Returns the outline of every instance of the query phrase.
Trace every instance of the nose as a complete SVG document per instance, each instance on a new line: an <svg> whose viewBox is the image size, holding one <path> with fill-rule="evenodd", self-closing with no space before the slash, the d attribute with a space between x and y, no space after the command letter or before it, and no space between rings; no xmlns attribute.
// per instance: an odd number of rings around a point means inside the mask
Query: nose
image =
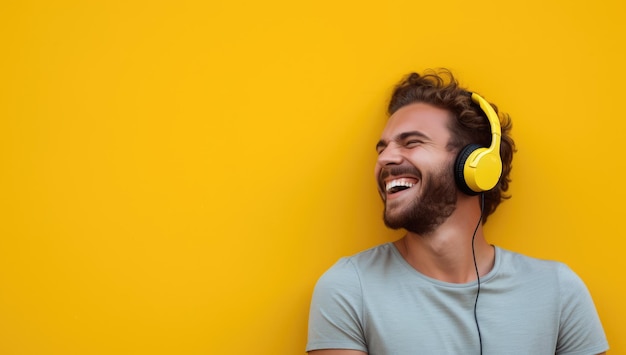
<svg viewBox="0 0 626 355"><path fill-rule="evenodd" d="M381 166L385 166L397 164L401 164L403 159L399 147L395 144L391 143L383 149L378 156L378 164Z"/></svg>

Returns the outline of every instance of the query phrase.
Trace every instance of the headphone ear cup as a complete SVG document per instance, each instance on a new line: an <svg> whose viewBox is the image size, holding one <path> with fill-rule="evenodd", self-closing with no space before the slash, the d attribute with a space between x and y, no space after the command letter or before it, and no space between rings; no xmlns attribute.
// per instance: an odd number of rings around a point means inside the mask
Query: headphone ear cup
<svg viewBox="0 0 626 355"><path fill-rule="evenodd" d="M462 149L457 156L454 169L454 175L456 183L459 189L466 194L472 196L477 195L481 192L472 190L468 185L465 179L464 172L466 167L466 163L471 154L478 149L482 148L482 146L475 144L469 144Z"/></svg>

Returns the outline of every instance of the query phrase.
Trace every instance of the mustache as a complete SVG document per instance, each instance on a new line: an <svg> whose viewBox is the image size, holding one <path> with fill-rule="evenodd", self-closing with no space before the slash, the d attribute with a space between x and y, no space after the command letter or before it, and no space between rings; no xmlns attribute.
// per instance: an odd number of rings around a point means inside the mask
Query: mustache
<svg viewBox="0 0 626 355"><path fill-rule="evenodd" d="M407 165L396 166L386 167L382 168L379 174L379 183L382 183L383 180L390 176L396 176L405 174L406 175L412 175L416 176L421 179L421 174L419 170L413 166Z"/></svg>

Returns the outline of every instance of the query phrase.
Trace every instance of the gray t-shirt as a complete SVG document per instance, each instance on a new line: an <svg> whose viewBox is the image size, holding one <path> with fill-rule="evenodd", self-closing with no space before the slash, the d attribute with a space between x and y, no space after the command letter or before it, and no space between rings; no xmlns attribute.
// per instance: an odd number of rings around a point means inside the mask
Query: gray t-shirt
<svg viewBox="0 0 626 355"><path fill-rule="evenodd" d="M351 349L363 351L371 355L448 354L478 354L480 346L474 311L477 283L456 284L439 281L419 273L406 262L392 243L387 243L339 261L321 277L316 285L311 305L307 351L322 349ZM564 264L531 258L496 247L494 268L482 278L477 307L477 315L484 354L579 354L584 355L595 354L608 350L608 344L592 300L586 287L579 277Z"/></svg>

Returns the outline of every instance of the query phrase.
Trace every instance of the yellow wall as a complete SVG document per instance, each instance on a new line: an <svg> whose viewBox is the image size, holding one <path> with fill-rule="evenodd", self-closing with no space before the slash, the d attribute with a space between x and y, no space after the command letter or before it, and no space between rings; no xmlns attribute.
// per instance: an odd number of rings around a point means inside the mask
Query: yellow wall
<svg viewBox="0 0 626 355"><path fill-rule="evenodd" d="M303 354L308 306L314 282L337 258L398 237L380 223L381 206L373 183L374 145L384 124L384 106L392 85L408 71L441 66L451 67L465 83L512 115L519 152L514 161L512 200L506 202L486 226L490 242L535 256L565 261L584 278L594 296L614 354L626 354L624 284L624 157L625 22L623 1L381 1L133 1L6 1L0 11L0 354Z"/></svg>

